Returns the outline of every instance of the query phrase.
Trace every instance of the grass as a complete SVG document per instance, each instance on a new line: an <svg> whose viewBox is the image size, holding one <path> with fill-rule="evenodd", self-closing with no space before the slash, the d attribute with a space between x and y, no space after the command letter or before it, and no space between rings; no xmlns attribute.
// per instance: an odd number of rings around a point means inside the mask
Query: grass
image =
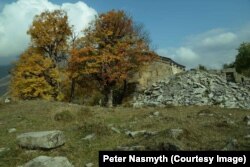
<svg viewBox="0 0 250 167"><path fill-rule="evenodd" d="M84 166L87 163L91 162L98 166L98 150L116 150L118 146L135 146L140 145L145 146L145 149L152 150L162 150L161 146L169 142L178 145L185 150L221 150L226 144L230 138L235 138L238 142L238 146L235 150L250 150L250 140L243 137L249 134L249 129L243 119L246 115L250 115L250 110L232 109L224 109L216 107L203 106L203 107L196 106L180 107L154 108L146 108L136 109L127 107L118 107L110 109L99 107L88 107L79 105L57 102L35 101L21 101L16 103L6 104L0 104L0 148L5 147L10 149L0 154L0 167L13 167L24 164L30 160L40 155L57 156L66 156L71 163L78 167ZM38 150L30 151L19 147L16 142L16 136L22 133L36 131L43 131L47 130L62 130L67 138L66 144L58 148L46 151ZM158 131L157 135L151 136L145 136L141 135L133 138L124 133L127 131L137 131L144 130L153 132ZM169 129L180 128L184 130L184 134L174 140L169 134ZM93 140L87 141L82 139L86 136L95 133ZM111 130L111 126L121 130L120 134ZM18 130L13 133L8 133L9 128L15 128ZM155 111L159 111L159 116L153 116ZM235 123L227 123L231 121Z"/></svg>

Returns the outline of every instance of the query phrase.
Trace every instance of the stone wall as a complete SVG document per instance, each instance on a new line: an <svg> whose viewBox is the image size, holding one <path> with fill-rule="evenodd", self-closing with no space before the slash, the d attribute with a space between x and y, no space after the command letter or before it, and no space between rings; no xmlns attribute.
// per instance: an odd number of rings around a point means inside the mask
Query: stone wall
<svg viewBox="0 0 250 167"><path fill-rule="evenodd" d="M141 91L139 90L144 90L150 86L154 83L167 78L175 74L185 71L184 67L174 63L171 59L168 59L168 61L160 59L158 59L150 63L146 64L140 69L138 73L134 74L133 78L128 82L131 83L137 83L136 88L136 90Z"/></svg>
<svg viewBox="0 0 250 167"><path fill-rule="evenodd" d="M224 74L224 78L228 80L232 79L233 82L240 83L246 83L244 82L249 83L250 83L250 78L244 76L236 72L235 68L226 68L228 69L223 69L222 72Z"/></svg>

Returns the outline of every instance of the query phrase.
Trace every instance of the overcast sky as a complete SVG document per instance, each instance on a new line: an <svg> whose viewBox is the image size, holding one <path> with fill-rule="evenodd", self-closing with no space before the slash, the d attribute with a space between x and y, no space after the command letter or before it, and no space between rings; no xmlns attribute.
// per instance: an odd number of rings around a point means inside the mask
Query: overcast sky
<svg viewBox="0 0 250 167"><path fill-rule="evenodd" d="M250 42L250 0L211 0L207 1L195 0L176 0L174 1L160 0L86 0L82 1L72 0L0 0L0 65L8 63L16 56L23 52L29 46L29 36L25 35L27 30L31 24L34 16L45 10L51 10L60 8L66 10L68 13L70 24L74 24L75 31L79 31L86 27L88 23L92 20L97 13L105 12L112 9L122 9L126 11L133 17L136 22L143 23L146 29L150 34L152 45L159 55L169 57L188 68L196 67L199 63L211 68L220 68L222 64L232 62L235 58L238 46L243 42Z"/></svg>

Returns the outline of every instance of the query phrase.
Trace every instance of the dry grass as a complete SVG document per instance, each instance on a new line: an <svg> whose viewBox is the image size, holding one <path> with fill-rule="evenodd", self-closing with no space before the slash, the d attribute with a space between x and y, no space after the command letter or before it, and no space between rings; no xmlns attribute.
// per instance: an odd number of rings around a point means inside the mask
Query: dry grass
<svg viewBox="0 0 250 167"><path fill-rule="evenodd" d="M249 133L249 128L243 120L245 116L250 114L250 110L230 109L224 109L206 106L202 107L193 106L185 107L147 108L136 109L119 107L110 109L99 107L89 107L64 103L40 101L24 101L10 104L0 104L0 148L5 147L10 148L10 150L0 154L0 166L13 167L21 165L34 158L40 155L57 156L66 156L76 167L80 167L87 163L92 162L97 166L98 158L98 150L116 150L118 146L129 146L142 145L151 150L160 150L160 145L169 142L180 145L185 150L221 150L230 138L235 138L239 141L237 150L250 150L250 140L243 137ZM48 151L28 151L17 146L16 139L17 135L25 132L49 130L57 130L55 129L64 131L67 141L64 146ZM125 134L126 130L134 131L138 130L157 131L160 132L154 136L140 136L132 138ZM173 128L180 128L184 129L184 134L178 138L174 139L168 135L168 130ZM95 133L95 138L90 141L83 140L84 136ZM111 130L111 126L121 130L120 134ZM18 130L14 133L8 133L9 128L15 128ZM152 114L157 111L159 112L159 117ZM198 115L202 113L208 114L203 116ZM234 120L234 124L227 123Z"/></svg>

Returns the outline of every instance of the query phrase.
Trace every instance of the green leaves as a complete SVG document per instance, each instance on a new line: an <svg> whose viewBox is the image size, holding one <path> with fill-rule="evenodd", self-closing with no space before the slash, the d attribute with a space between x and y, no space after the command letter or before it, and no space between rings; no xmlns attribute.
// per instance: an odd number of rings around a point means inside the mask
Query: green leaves
<svg viewBox="0 0 250 167"><path fill-rule="evenodd" d="M238 49L238 55L236 56L235 65L237 72L245 74L245 75L250 77L250 48L250 43L242 43Z"/></svg>

